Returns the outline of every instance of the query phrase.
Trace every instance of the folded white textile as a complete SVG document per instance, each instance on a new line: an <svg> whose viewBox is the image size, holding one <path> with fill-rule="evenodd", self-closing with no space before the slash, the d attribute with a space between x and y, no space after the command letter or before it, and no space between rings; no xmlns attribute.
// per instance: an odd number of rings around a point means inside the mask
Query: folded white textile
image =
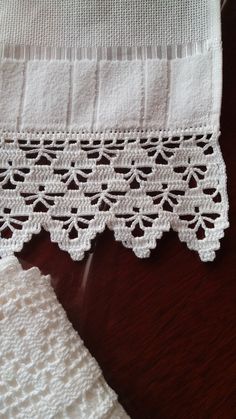
<svg viewBox="0 0 236 419"><path fill-rule="evenodd" d="M0 255L5 256L20 250L24 243L43 228L50 232L51 240L56 242L76 260L81 260L95 235L108 227L114 231L115 238L134 251L138 257L147 257L165 231L174 229L190 249L196 250L203 261L213 261L228 222L228 205L225 167L218 141L222 86L222 56L220 18L220 0L160 0L156 1L124 0L71 1L67 0L1 0L0 5L0 184Z"/></svg>
<svg viewBox="0 0 236 419"><path fill-rule="evenodd" d="M129 418L118 402L116 394L107 384L97 363L84 346L82 341L71 325L50 284L50 276L42 276L38 268L34 268L24 271L16 258L12 256L4 258L0 261L0 417L6 419L46 419L54 418L61 419L71 418L82 419L122 419Z"/></svg>

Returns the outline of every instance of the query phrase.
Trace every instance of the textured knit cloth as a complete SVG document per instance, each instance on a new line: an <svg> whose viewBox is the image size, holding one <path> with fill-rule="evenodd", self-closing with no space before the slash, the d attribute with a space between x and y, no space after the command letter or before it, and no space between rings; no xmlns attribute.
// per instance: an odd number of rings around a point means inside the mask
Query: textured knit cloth
<svg viewBox="0 0 236 419"><path fill-rule="evenodd" d="M203 261L213 261L228 222L227 215L228 209L225 168L218 141L222 83L221 62L220 0L13 0L0 0L0 189L0 255L5 256L20 250L24 243L43 228L50 232L51 240L56 242L76 260L81 259L96 235L107 227L114 231L115 238L131 249L140 257L147 257L165 231L174 229L190 249L196 250Z"/></svg>
<svg viewBox="0 0 236 419"><path fill-rule="evenodd" d="M71 325L50 284L50 277L42 276L37 268L32 268L24 272L15 256L5 258L0 261L0 418L8 419L48 419L52 418L99 419L124 419L128 417L117 401L117 397L104 380L100 368L84 346L82 341Z"/></svg>

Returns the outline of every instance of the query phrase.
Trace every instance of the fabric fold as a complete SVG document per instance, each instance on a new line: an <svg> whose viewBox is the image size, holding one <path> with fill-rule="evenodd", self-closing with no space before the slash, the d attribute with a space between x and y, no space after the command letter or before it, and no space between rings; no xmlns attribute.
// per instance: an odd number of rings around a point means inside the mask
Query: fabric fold
<svg viewBox="0 0 236 419"><path fill-rule="evenodd" d="M34 418L40 419L61 418L102 419L107 418L122 419L129 418L117 400L117 396L107 384L97 363L85 347L82 341L71 325L50 284L50 277L41 275L39 269L34 267L24 271L16 258L13 256L4 258L0 262L0 415L5 418Z"/></svg>

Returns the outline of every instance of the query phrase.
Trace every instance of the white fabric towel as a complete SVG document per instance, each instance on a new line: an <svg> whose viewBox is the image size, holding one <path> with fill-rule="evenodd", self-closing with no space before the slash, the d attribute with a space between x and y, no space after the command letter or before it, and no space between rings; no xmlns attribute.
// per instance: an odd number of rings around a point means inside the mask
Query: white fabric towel
<svg viewBox="0 0 236 419"><path fill-rule="evenodd" d="M20 250L26 241L43 228L50 232L51 240L55 241L76 260L82 259L96 234L108 227L114 231L115 238L134 251L138 257L147 257L165 231L175 230L189 248L197 251L202 261L213 261L228 222L228 205L225 167L219 146L222 79L222 57L220 19L221 0L160 0L156 1L94 0L0 0L0 142L0 256L6 256Z"/></svg>

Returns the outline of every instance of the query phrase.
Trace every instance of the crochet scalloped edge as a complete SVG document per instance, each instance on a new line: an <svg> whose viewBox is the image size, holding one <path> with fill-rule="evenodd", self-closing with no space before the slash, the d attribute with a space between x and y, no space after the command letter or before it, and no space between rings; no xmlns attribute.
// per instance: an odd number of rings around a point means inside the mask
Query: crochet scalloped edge
<svg viewBox="0 0 236 419"><path fill-rule="evenodd" d="M29 242L34 234L38 234L43 228L50 233L51 242L56 242L61 249L67 251L73 260L82 260L85 252L90 250L92 240L107 227L114 232L115 239L128 248L132 248L135 254L141 258L148 257L165 231L173 230L177 232L180 240L186 243L189 248L198 252L202 261L212 261L220 245L219 241L224 235L224 229L228 228L228 201L226 189L227 178L224 163L218 143L219 132L215 129L207 136L208 129L195 130L191 129L175 132L158 132L157 137L151 130L147 133L139 132L129 132L126 137L125 132L98 134L76 133L74 138L72 133L46 133L44 138L40 133L21 132L15 133L7 132L1 135L4 155L8 156L7 161L13 155L13 166L3 159L2 165L6 173L0 183L6 186L8 174L18 166L18 158L21 167L32 170L32 180L25 178L29 189L20 189L24 183L19 183L13 191L4 187L1 221L3 226L8 223L9 214L4 211L6 202L10 212L11 204L15 199L19 199L16 203L17 212L11 214L14 223L14 217L26 216L27 221L19 222L21 229L16 229L11 240L1 237L0 256L6 256L22 250L24 243ZM50 169L51 182L55 181L55 189L46 189L45 194L53 192L61 192L63 199L55 211L41 212L34 212L34 206L29 198L23 199L25 192L29 195L37 194L38 182L32 181L39 171L43 172ZM70 174L72 160L80 160L82 155L83 168L88 168L91 173L95 167L102 177L97 184L93 178L88 185L95 185L96 189L84 189L90 175L86 173L79 188L77 198L84 200L78 207L80 211L74 215L71 211L76 205L74 191L67 186L60 171L64 169ZM112 187L108 191L129 191L129 201L119 203L119 193L115 200L121 207L115 210L112 204L109 211L104 211L90 201L91 191L103 196L98 184L113 182L117 188ZM136 194L137 189L130 189L130 178L120 175L119 168L123 164L134 174L136 169L132 162L126 161L126 147L131 145L135 156L141 155L142 165L150 168L153 178L145 174L139 185L140 196ZM188 166L188 158L192 159L199 172L199 164L210 168L210 173L206 177L206 182L199 181L200 189L189 189L186 178L173 170L176 165ZM171 183L170 194L181 188L185 200L179 210L179 204L173 203L171 212L153 201L149 194L153 192L165 194L167 183ZM92 143L92 151L97 149L97 139L104 140L103 146L117 155L119 161L114 165L113 156L110 157L109 165L96 165L96 159L90 156ZM30 149L35 153L36 147L40 153L44 150L44 140L53 140L53 148L48 151L55 154L50 164L46 166L39 166L37 162L27 157ZM166 144L176 148L170 148L172 157L166 157L166 164L155 163L153 151L161 146L164 153ZM221 195L220 204L205 195L204 188L216 188ZM201 225L206 229L204 241L196 239L196 234ZM205 141L207 147L213 147L215 154L208 156L205 152L205 145L199 148L197 144ZM142 237L133 236L133 228L142 224L143 231ZM78 236L75 240L71 239L69 233L75 222ZM81 147L74 148L75 140L81 140ZM217 216L217 221L208 218L215 212ZM104 178L103 167L111 171ZM78 223L84 222L83 216L87 225L81 229ZM209 221L214 225L210 229L205 226ZM56 164L58 155L60 159L59 170ZM172 160L175 150L179 158ZM68 219L63 224L59 217ZM185 221L188 216L192 217L192 221ZM114 142L122 138L122 144ZM132 226L126 221L129 216ZM179 137L176 144L175 134ZM172 170L171 175L165 170ZM45 153L48 148L45 142ZM91 220L85 220L88 215ZM155 222L152 217L156 214ZM151 155L147 152L151 148ZM36 185L36 189L29 186ZM139 207L137 214L137 203ZM114 171L118 167L118 172Z"/></svg>

